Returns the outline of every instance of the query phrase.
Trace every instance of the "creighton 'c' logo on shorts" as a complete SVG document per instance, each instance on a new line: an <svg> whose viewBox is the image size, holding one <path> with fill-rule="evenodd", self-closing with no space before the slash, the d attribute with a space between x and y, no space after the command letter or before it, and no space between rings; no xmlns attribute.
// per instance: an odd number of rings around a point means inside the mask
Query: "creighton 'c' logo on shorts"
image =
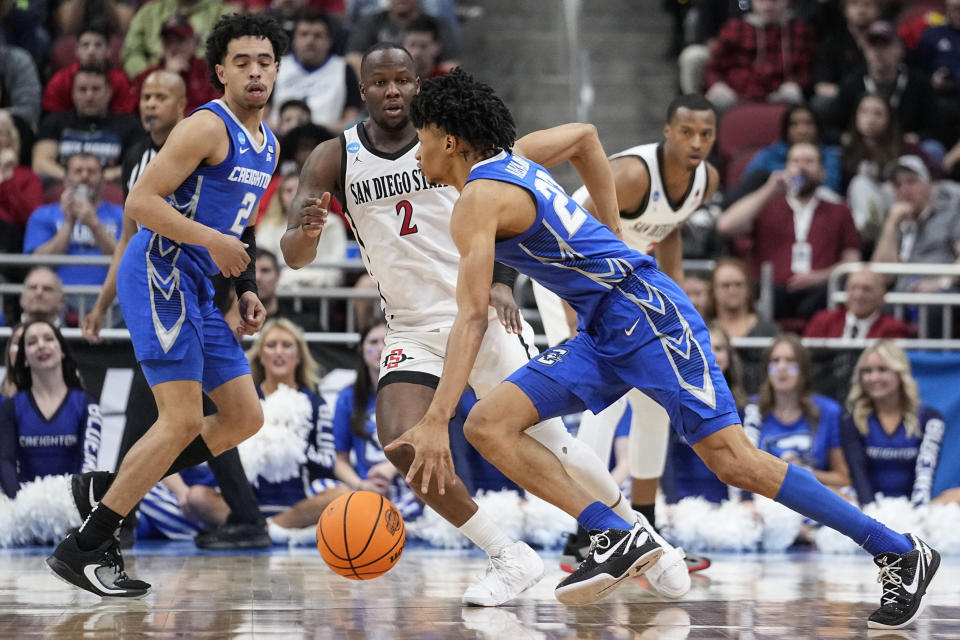
<svg viewBox="0 0 960 640"><path fill-rule="evenodd" d="M568 352L567 348L555 347L537 357L536 361L547 366L551 366L561 361Z"/></svg>
<svg viewBox="0 0 960 640"><path fill-rule="evenodd" d="M624 295L642 309L649 325L657 336L682 388L713 409L716 409L716 393L710 374L708 362L701 346L695 338L689 325L672 300L640 278L635 276L646 289L646 299L642 299L623 290Z"/></svg>

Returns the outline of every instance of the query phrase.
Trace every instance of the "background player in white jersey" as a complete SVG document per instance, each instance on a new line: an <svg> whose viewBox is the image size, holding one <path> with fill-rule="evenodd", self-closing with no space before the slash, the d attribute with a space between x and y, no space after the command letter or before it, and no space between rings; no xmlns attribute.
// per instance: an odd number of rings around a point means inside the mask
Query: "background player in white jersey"
<svg viewBox="0 0 960 640"><path fill-rule="evenodd" d="M409 53L395 44L383 43L368 50L361 67L361 92L372 118L317 148L305 164L288 231L281 242L286 263L296 269L313 261L331 195L337 197L350 221L370 275L377 281L389 329L377 397L377 426L380 442L389 442L423 417L444 365L447 337L457 310L455 296L459 255L449 235L449 215L458 192L451 187L431 184L422 177L415 158L419 145L407 112L419 85ZM419 484L412 485L427 503L491 556L491 570L464 593L463 602L490 606L504 603L538 580L543 572L542 561L523 542L510 542L487 515L480 512L461 481L440 493L427 491ZM488 303L499 309L510 309L501 324L494 309L488 309L484 347L468 382L481 397L531 358L532 329L519 319L509 286L493 284ZM588 448L571 437L558 419L534 426L529 432L560 459L568 473L590 493L631 521L635 518L605 467ZM569 126L530 136L518 142L518 147L553 165L580 152L603 153L592 126ZM412 457L407 450L387 452L394 465L406 474Z"/></svg>
<svg viewBox="0 0 960 640"><path fill-rule="evenodd" d="M111 486L75 534L69 535L46 561L59 577L100 596L137 597L144 595L151 585L127 577L114 534L123 518L162 477L203 462L243 441L262 426L262 412L246 357L232 329L213 305L212 274L236 277L243 332L249 334L257 332L266 317L249 267L255 242L250 219L275 167L278 147L271 131L261 122L287 38L278 22L263 15L236 14L221 18L211 33L206 48L212 83L225 97L206 104L175 126L160 152L136 182L126 202L126 213L142 226L129 243L118 272L117 292L136 355L155 397L159 415L157 422L128 452ZM208 394L220 410L214 415L203 417L202 390Z"/></svg>
<svg viewBox="0 0 960 640"><path fill-rule="evenodd" d="M630 248L656 256L658 268L680 285L684 278L681 232L685 220L714 194L719 182L718 171L706 161L715 140L716 114L711 103L697 93L675 98L668 107L663 141L635 146L610 157L616 188L623 240ZM629 401L632 407L629 447L632 507L655 525L654 508L659 479L664 469L670 425L666 410L635 388L622 399L598 414L584 411L577 437L589 445L603 461L609 460L615 430ZM575 334L575 329L564 323L566 316L559 298L535 282L534 291L545 325L552 324L546 335L567 331L566 339ZM569 571L575 570L589 541L583 529L569 539L561 559L561 567ZM573 194L574 199L593 213L596 209L586 190L582 187ZM691 554L687 559L690 570L706 569L710 561ZM683 561L684 552L667 550L659 564ZM677 583L666 595L677 597L690 588L688 578L684 584Z"/></svg>

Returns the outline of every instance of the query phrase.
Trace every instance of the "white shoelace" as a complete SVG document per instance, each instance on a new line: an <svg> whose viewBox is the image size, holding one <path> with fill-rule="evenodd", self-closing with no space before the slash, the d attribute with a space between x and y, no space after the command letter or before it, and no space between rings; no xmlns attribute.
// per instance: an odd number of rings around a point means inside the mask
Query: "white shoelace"
<svg viewBox="0 0 960 640"><path fill-rule="evenodd" d="M883 585L883 592L881 600L883 606L895 604L899 603L899 588L902 584L902 577L900 574L900 562L902 558L898 557L896 560L881 567L877 582Z"/></svg>

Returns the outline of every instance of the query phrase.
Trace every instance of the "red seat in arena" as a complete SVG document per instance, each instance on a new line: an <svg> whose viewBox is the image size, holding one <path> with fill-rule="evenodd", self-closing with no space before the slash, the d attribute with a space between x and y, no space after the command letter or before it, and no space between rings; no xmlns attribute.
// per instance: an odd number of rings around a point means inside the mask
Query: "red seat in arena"
<svg viewBox="0 0 960 640"><path fill-rule="evenodd" d="M789 105L773 103L743 103L726 112L720 120L717 138L717 149L723 169L724 184L730 186L742 172L756 151L780 139L781 120Z"/></svg>

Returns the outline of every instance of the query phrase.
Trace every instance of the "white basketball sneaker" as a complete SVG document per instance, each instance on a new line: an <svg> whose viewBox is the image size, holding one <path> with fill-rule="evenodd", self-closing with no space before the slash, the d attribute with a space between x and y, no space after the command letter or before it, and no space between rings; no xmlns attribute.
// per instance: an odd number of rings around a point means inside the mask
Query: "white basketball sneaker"
<svg viewBox="0 0 960 640"><path fill-rule="evenodd" d="M469 586L462 596L462 603L466 605L489 606L498 606L511 600L540 581L545 571L543 561L534 550L521 540L504 547L500 554L490 557L488 565L483 576Z"/></svg>
<svg viewBox="0 0 960 640"><path fill-rule="evenodd" d="M673 599L681 598L690 591L691 581L688 569L684 560L685 554L682 548L672 546L661 536L641 513L635 512L637 521L649 531L654 539L663 549L663 553L655 565L647 571L645 575L649 583L657 593L665 597Z"/></svg>

